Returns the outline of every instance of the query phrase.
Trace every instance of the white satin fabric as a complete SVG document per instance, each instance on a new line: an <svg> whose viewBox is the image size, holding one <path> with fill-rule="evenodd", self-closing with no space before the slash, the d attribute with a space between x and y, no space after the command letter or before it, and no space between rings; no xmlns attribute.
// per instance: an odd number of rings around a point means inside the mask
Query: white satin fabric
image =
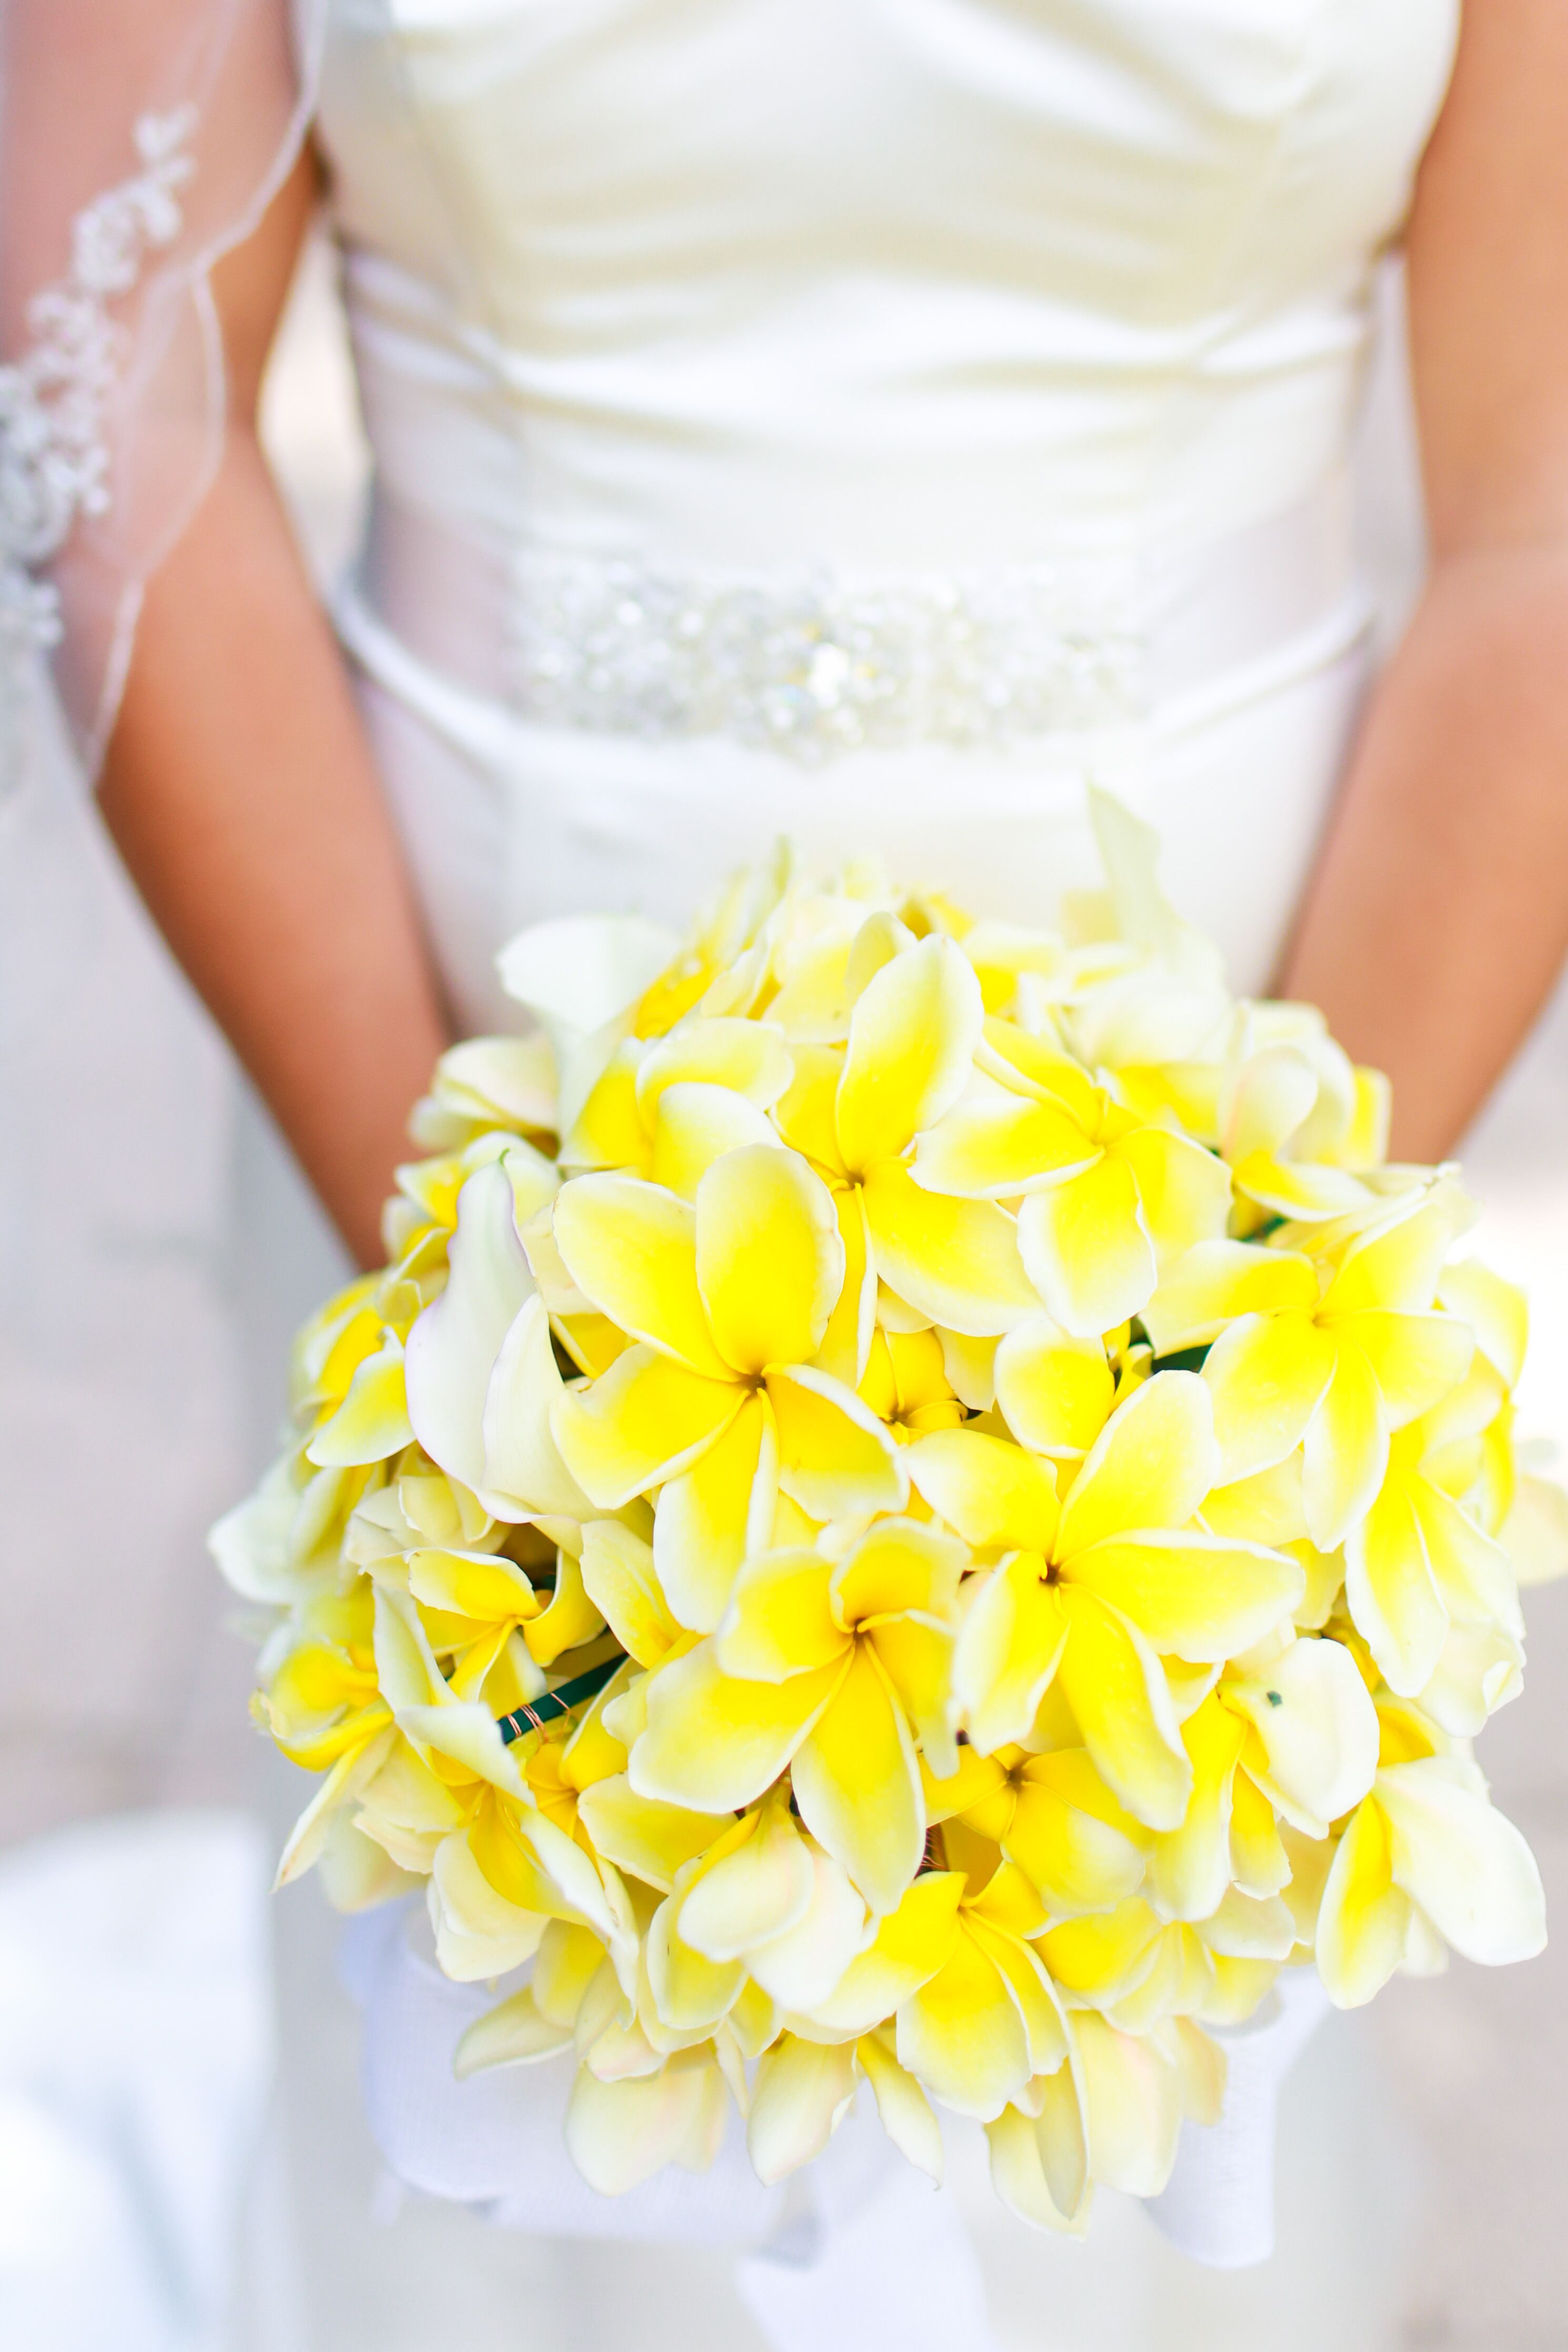
<svg viewBox="0 0 1568 2352"><path fill-rule="evenodd" d="M492 945L523 919L584 908L632 907L679 919L717 873L782 828L821 855L875 847L999 911L1032 911L1088 864L1081 781L1092 770L1160 825L1177 901L1226 941L1239 984L1261 984L1288 921L1342 757L1361 681L1356 583L1336 485L1359 394L1374 258L1397 227L1451 58L1456 0L331 0L319 102L379 507L347 634L375 684L368 708L463 1013L495 1018ZM1151 697L1126 724L979 753L935 745L839 757L815 770L731 740L643 740L612 727L542 728L508 691L507 648L539 558L664 566L706 578L829 570L926 572L1022 563L1121 566L1132 619L1154 631Z"/></svg>
<svg viewBox="0 0 1568 2352"><path fill-rule="evenodd" d="M1082 789L1092 774L1159 827L1171 895L1223 941L1239 987L1264 984L1291 919L1352 729L1368 659L1344 470L1365 358L1374 266L1399 226L1451 60L1458 0L330 0L319 110L377 488L366 555L341 606L373 734L455 1004L469 1024L504 1018L492 957L510 929L547 914L622 908L680 921L723 871L787 831L817 858L868 852L986 910L1029 919L1092 873ZM982 750L938 740L800 761L725 731L633 730L609 679L600 712L546 726L518 687L515 648L542 582L562 562L688 576L707 593L822 576L976 575L1022 564L1120 584L1114 621L1145 641L1143 693L1112 718ZM561 2095L547 2071L456 2087L444 2071L454 2011L476 1996L418 1976L400 1938L360 1942L373 2113L395 2170L541 2227L632 2229L559 2215L546 2155ZM1250 2261L1266 2250L1271 2089L1299 2035L1295 2011L1238 2050L1238 2106L1207 2149L1197 2134L1161 2218L1208 2262ZM748 2256L747 2299L770 2343L836 2346L831 2229L806 2264ZM729 2174L702 2191L659 2190L644 2226L681 2234L670 2199L724 2235ZM882 2293L919 2270L928 2221L889 2224ZM772 2207L736 2178L745 2242L766 2241ZM496 2148L520 2168L516 2195L497 2186ZM986 2341L973 2292L963 2337Z"/></svg>

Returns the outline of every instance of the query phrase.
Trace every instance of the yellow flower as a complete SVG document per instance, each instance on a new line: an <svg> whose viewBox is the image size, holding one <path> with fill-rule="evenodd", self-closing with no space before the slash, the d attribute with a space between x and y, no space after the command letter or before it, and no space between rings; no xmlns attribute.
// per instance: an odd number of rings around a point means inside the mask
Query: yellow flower
<svg viewBox="0 0 1568 2352"><path fill-rule="evenodd" d="M863 1264L867 1286L878 1279L930 1321L971 1337L997 1336L1038 1306L1019 1256L1014 1221L990 1202L944 1200L915 1183L908 1155L917 1137L949 1110L967 1082L983 1017L978 984L958 945L946 937L932 937L891 953L867 979L852 1012L846 1048L797 1049L795 1082L777 1108L779 1129L847 1200L840 1213L858 1224L863 1214L865 1240L852 1273ZM871 1325L865 1315L855 1376L863 1373Z"/></svg>
<svg viewBox="0 0 1568 2352"><path fill-rule="evenodd" d="M1197 2017L1221 2025L1247 2017L1268 1990L1296 1939L1290 1908L1279 1897L1248 1898L1232 1888L1214 1912L1198 1923L1164 1921L1144 1896L1131 1896L1108 1914L1082 1916L1048 1927L1036 1943L1041 1959L1064 1993L1081 2007L1096 2009L1124 2032L1145 2033L1177 2017Z"/></svg>
<svg viewBox="0 0 1568 2352"><path fill-rule="evenodd" d="M1384 1159L1389 1112L1388 1083L1378 1072L1353 1067L1315 1009L1301 1004L1251 1005L1238 1008L1218 1109L1218 1146L1232 1167L1237 1188L1263 1212L1297 1220L1324 1220L1364 1211L1374 1202L1366 1179Z"/></svg>
<svg viewBox="0 0 1568 2352"><path fill-rule="evenodd" d="M548 1043L541 1035L524 1037L502 1035L468 1039L449 1049L438 1059L429 1095L415 1105L408 1124L412 1139L431 1150L458 1154L481 1138L505 1132L518 1134L542 1150L553 1143L557 1115L555 1071Z"/></svg>
<svg viewBox="0 0 1568 2352"><path fill-rule="evenodd" d="M1320 1551L1334 1550L1369 1508L1387 1470L1390 1433L1419 1417L1463 1378L1475 1344L1468 1324L1432 1308L1441 1256L1453 1235L1458 1207L1449 1188L1408 1195L1379 1221L1353 1234L1336 1261L1290 1260L1296 1297L1276 1287L1267 1306L1240 1312L1213 1344L1201 1374L1211 1396L1224 1484L1248 1477L1303 1447L1303 1502L1308 1530ZM1217 1316L1231 1312L1238 1285L1269 1278L1251 1260L1213 1264L1210 1306ZM1197 1283L1187 1285L1187 1312L1201 1313Z"/></svg>
<svg viewBox="0 0 1568 2352"><path fill-rule="evenodd" d="M814 1518L901 1508L908 1490L894 1444L874 1414L842 1385L811 1366L843 1279L843 1251L829 1192L799 1155L772 1147L746 1147L716 1161L698 1184L695 1204L636 1177L588 1175L564 1186L554 1210L555 1242L577 1287L634 1341L598 1379L559 1395L551 1423L568 1469L601 1509L613 1510L659 1487L654 1547L662 1585L680 1622L702 1632L716 1626L742 1558L769 1538L779 1491Z"/></svg>
<svg viewBox="0 0 1568 2352"><path fill-rule="evenodd" d="M1028 2085L1024 2098L987 2126L993 2187L1013 2211L1033 2226L1081 2234L1087 2226L1094 2184L1144 2198L1159 2194L1171 2177L1183 2116L1206 2126L1218 2122L1225 2078L1224 2056L1200 2030L1186 2018L1175 2018L1152 2033L1125 2033L1092 2011L1071 2014L1069 2062Z"/></svg>
<svg viewBox="0 0 1568 2352"><path fill-rule="evenodd" d="M886 1330L879 1326L873 1332L866 1367L856 1391L902 1443L935 1429L961 1425L967 1416L948 1380L942 1345L936 1332L928 1329L906 1333Z"/></svg>
<svg viewBox="0 0 1568 2352"><path fill-rule="evenodd" d="M1024 1265L1049 1313L1071 1335L1092 1338L1139 1313L1155 1289L1161 1269L1197 1242L1222 1234L1229 1202L1229 1178L1220 1160L1169 1126L1147 1123L1127 1109L1057 1048L993 1017L986 1022L973 1084L946 1117L920 1137L913 1167L914 1181L931 1193L976 1202L1021 1196L1017 1236Z"/></svg>
<svg viewBox="0 0 1568 2352"><path fill-rule="evenodd" d="M1147 1891L1166 1917L1202 1922L1218 1909L1230 1885L1257 1900L1278 1894L1289 1879L1289 1862L1276 1827L1276 1812L1308 1837L1323 1839L1333 1822L1360 1801L1371 1785L1378 1753L1377 1715L1354 1659L1337 1641L1296 1639L1267 1660L1226 1668L1215 1690L1185 1718L1181 1738L1193 1766L1192 1792L1183 1823L1152 1841Z"/></svg>
<svg viewBox="0 0 1568 2352"><path fill-rule="evenodd" d="M954 1659L954 1688L974 1744L983 1751L1029 1739L1044 1693L1057 1678L1098 1772L1131 1814L1153 1829L1173 1829L1183 1820L1193 1780L1160 1655L1213 1664L1251 1645L1291 1614L1305 1586L1300 1564L1262 1546L1208 1534L1190 1524L1212 1481L1215 1455L1207 1393L1195 1374L1167 1371L1135 1388L1108 1420L1059 1509L1050 1465L969 1430L927 1437L907 1450L912 1477L932 1507L970 1545L1002 1555L966 1613Z"/></svg>
<svg viewBox="0 0 1568 2352"><path fill-rule="evenodd" d="M925 1825L915 1738L945 1759L954 1752L945 1714L953 1614L965 1555L961 1545L914 1522L882 1520L834 1565L810 1549L763 1553L742 1570L718 1635L660 1673L649 1686L647 1728L632 1751L630 1775L634 1789L669 1802L717 1812L750 1803L789 1767L800 1817L879 1913L894 1907L920 1864Z"/></svg>
<svg viewBox="0 0 1568 2352"><path fill-rule="evenodd" d="M1142 1826L1118 1803L1082 1747L1036 1753L1014 1745L983 1757L969 1745L959 1751L959 1769L944 1781L926 1772L927 1817L933 1824L957 1824L970 1841L960 1845L949 1825L945 1843L951 1860L988 1850L1020 1868L1053 1919L1112 1909L1142 1884L1149 1839Z"/></svg>
<svg viewBox="0 0 1568 2352"><path fill-rule="evenodd" d="M777 1139L765 1114L784 1091L793 1072L789 1055L777 1029L750 1020L689 1018L670 1034L652 1043L635 1038L624 1040L595 1086L560 1150L562 1164L576 1169L627 1169L691 1198L704 1169L728 1149Z"/></svg>
<svg viewBox="0 0 1568 2352"><path fill-rule="evenodd" d="M1429 1473L1434 1431L1425 1420L1399 1431L1391 1440L1385 1479L1368 1511L1345 1537L1345 1598L1351 1615L1391 1690L1408 1698L1427 1693L1448 1653L1448 1675L1434 1709L1451 1729L1473 1732L1518 1685L1523 1628L1512 1569L1503 1547L1488 1536ZM1461 1674L1467 1657L1475 1674Z"/></svg>
<svg viewBox="0 0 1568 2352"><path fill-rule="evenodd" d="M1355 1811L1338 1843L1318 1911L1315 1947L1318 1971L1337 2007L1357 2007L1370 1999L1400 1966L1426 1974L1440 1964L1445 1943L1473 1961L1496 1966L1531 1957L1545 1946L1544 1904L1539 1872L1523 1836L1490 1803L1479 1770L1459 1756L1415 1754L1380 1768L1373 1791Z"/></svg>

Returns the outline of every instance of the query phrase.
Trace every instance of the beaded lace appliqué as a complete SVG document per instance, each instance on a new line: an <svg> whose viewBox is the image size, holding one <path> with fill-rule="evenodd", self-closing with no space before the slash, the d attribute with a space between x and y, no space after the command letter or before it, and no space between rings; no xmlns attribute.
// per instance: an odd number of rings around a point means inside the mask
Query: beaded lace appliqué
<svg viewBox="0 0 1568 2352"><path fill-rule="evenodd" d="M172 244L183 224L179 193L195 168L187 151L196 115L189 106L168 114L143 116L134 128L141 170L84 208L73 222L71 260L67 276L32 299L26 316L33 341L18 361L0 367L0 798L19 767L16 729L24 666L30 652L57 643L61 626L57 593L33 573L62 548L79 517L103 514L110 503L104 414L124 352L125 333L110 316L110 303L133 288L149 251Z"/></svg>

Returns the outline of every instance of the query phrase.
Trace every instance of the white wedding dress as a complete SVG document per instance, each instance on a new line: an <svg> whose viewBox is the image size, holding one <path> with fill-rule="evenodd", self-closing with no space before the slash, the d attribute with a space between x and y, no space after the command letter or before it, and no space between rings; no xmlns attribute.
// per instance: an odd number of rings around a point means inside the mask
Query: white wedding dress
<svg viewBox="0 0 1568 2352"><path fill-rule="evenodd" d="M1093 873L1082 787L1093 776L1158 827L1170 895L1224 944L1237 986L1261 988L1276 961L1336 783L1371 664L1347 464L1365 364L1375 265L1398 230L1451 62L1458 0L293 0L327 32L315 102L376 482L367 546L337 614L452 998L465 1027L506 1019L492 958L520 923L576 909L635 908L680 923L724 871L788 832L816 859L871 855L983 910L1030 919ZM326 2029L320 1973L288 1964L283 2030L316 2352L402 2352L405 2346L756 2352L758 2295L714 2244L548 2242L521 2227L637 2227L556 2207L523 2158L552 2092L544 2072L468 2085L486 2122L465 2140L440 2037L478 1996L434 1984L383 1925L358 1939L353 1969L369 2014L372 2107L395 2171L499 2210L504 2229L414 2200L390 2231L370 2231L349 2189L360 2126ZM954 2136L952 2189L884 2214L880 2255L945 2352L1387 2351L1401 2189L1351 2021L1333 2020L1286 2089L1277 2255L1257 2271L1218 2274L1186 2263L1128 2200L1102 2198L1088 2246L1031 2237L989 2200L973 2137ZM925 2352L920 2336L873 2311L860 2340ZM431 2025L402 2052L387 2026L401 1999ZM852 2148L827 2191L856 2201ZM284 1909L284 1939L298 1938L309 1892Z"/></svg>
<svg viewBox="0 0 1568 2352"><path fill-rule="evenodd" d="M1098 779L1159 828L1172 897L1223 942L1237 985L1261 989L1278 957L1339 774L1367 675L1369 604L1356 570L1347 457L1364 376L1375 262L1397 230L1452 58L1454 0L329 0L318 116L374 476L371 522L338 617L448 986L465 1026L506 1019L493 957L512 929L546 915L616 908L681 922L726 870L788 832L816 859L872 855L981 910L1028 920L1094 873L1082 787ZM947 2197L883 2214L880 2276L907 2300L881 2319L904 2347L1219 2346L1267 2321L1270 2346L1380 2341L1389 2225L1354 2094L1320 2103L1310 2163L1285 2152L1291 2210L1267 2289L1188 2272L1115 2200L1088 2250L1036 2245L987 2204L968 2141L954 2156L991 2286L986 2323ZM659 2256L601 2245L572 2286L579 2342L612 2341L635 2280L685 2343L739 2345L746 2324L712 2243L768 2234L780 2200L661 2189L597 2217L545 2162L562 2092L549 2072L456 2089L445 2056L477 1995L441 1986L383 1922L358 1938L351 1969L367 2007L371 2115L394 2172L521 2225L689 2242ZM749 2266L740 2291L769 2343L873 2341L877 2316L840 2305L841 2337ZM864 2197L852 2156L831 2176L826 2203ZM1354 2077L1330 2047L1318 2088Z"/></svg>

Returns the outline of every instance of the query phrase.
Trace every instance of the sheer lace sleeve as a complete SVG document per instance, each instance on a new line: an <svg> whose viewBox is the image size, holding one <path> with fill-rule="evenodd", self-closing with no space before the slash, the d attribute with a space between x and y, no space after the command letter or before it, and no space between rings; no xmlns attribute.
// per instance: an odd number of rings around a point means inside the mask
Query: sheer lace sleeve
<svg viewBox="0 0 1568 2352"><path fill-rule="evenodd" d="M31 665L43 654L52 662L62 707L89 774L99 762L125 677L142 588L200 500L220 453L226 405L223 355L207 281L215 260L247 234L289 167L309 117L324 0L0 0L0 796L21 765L17 722Z"/></svg>

